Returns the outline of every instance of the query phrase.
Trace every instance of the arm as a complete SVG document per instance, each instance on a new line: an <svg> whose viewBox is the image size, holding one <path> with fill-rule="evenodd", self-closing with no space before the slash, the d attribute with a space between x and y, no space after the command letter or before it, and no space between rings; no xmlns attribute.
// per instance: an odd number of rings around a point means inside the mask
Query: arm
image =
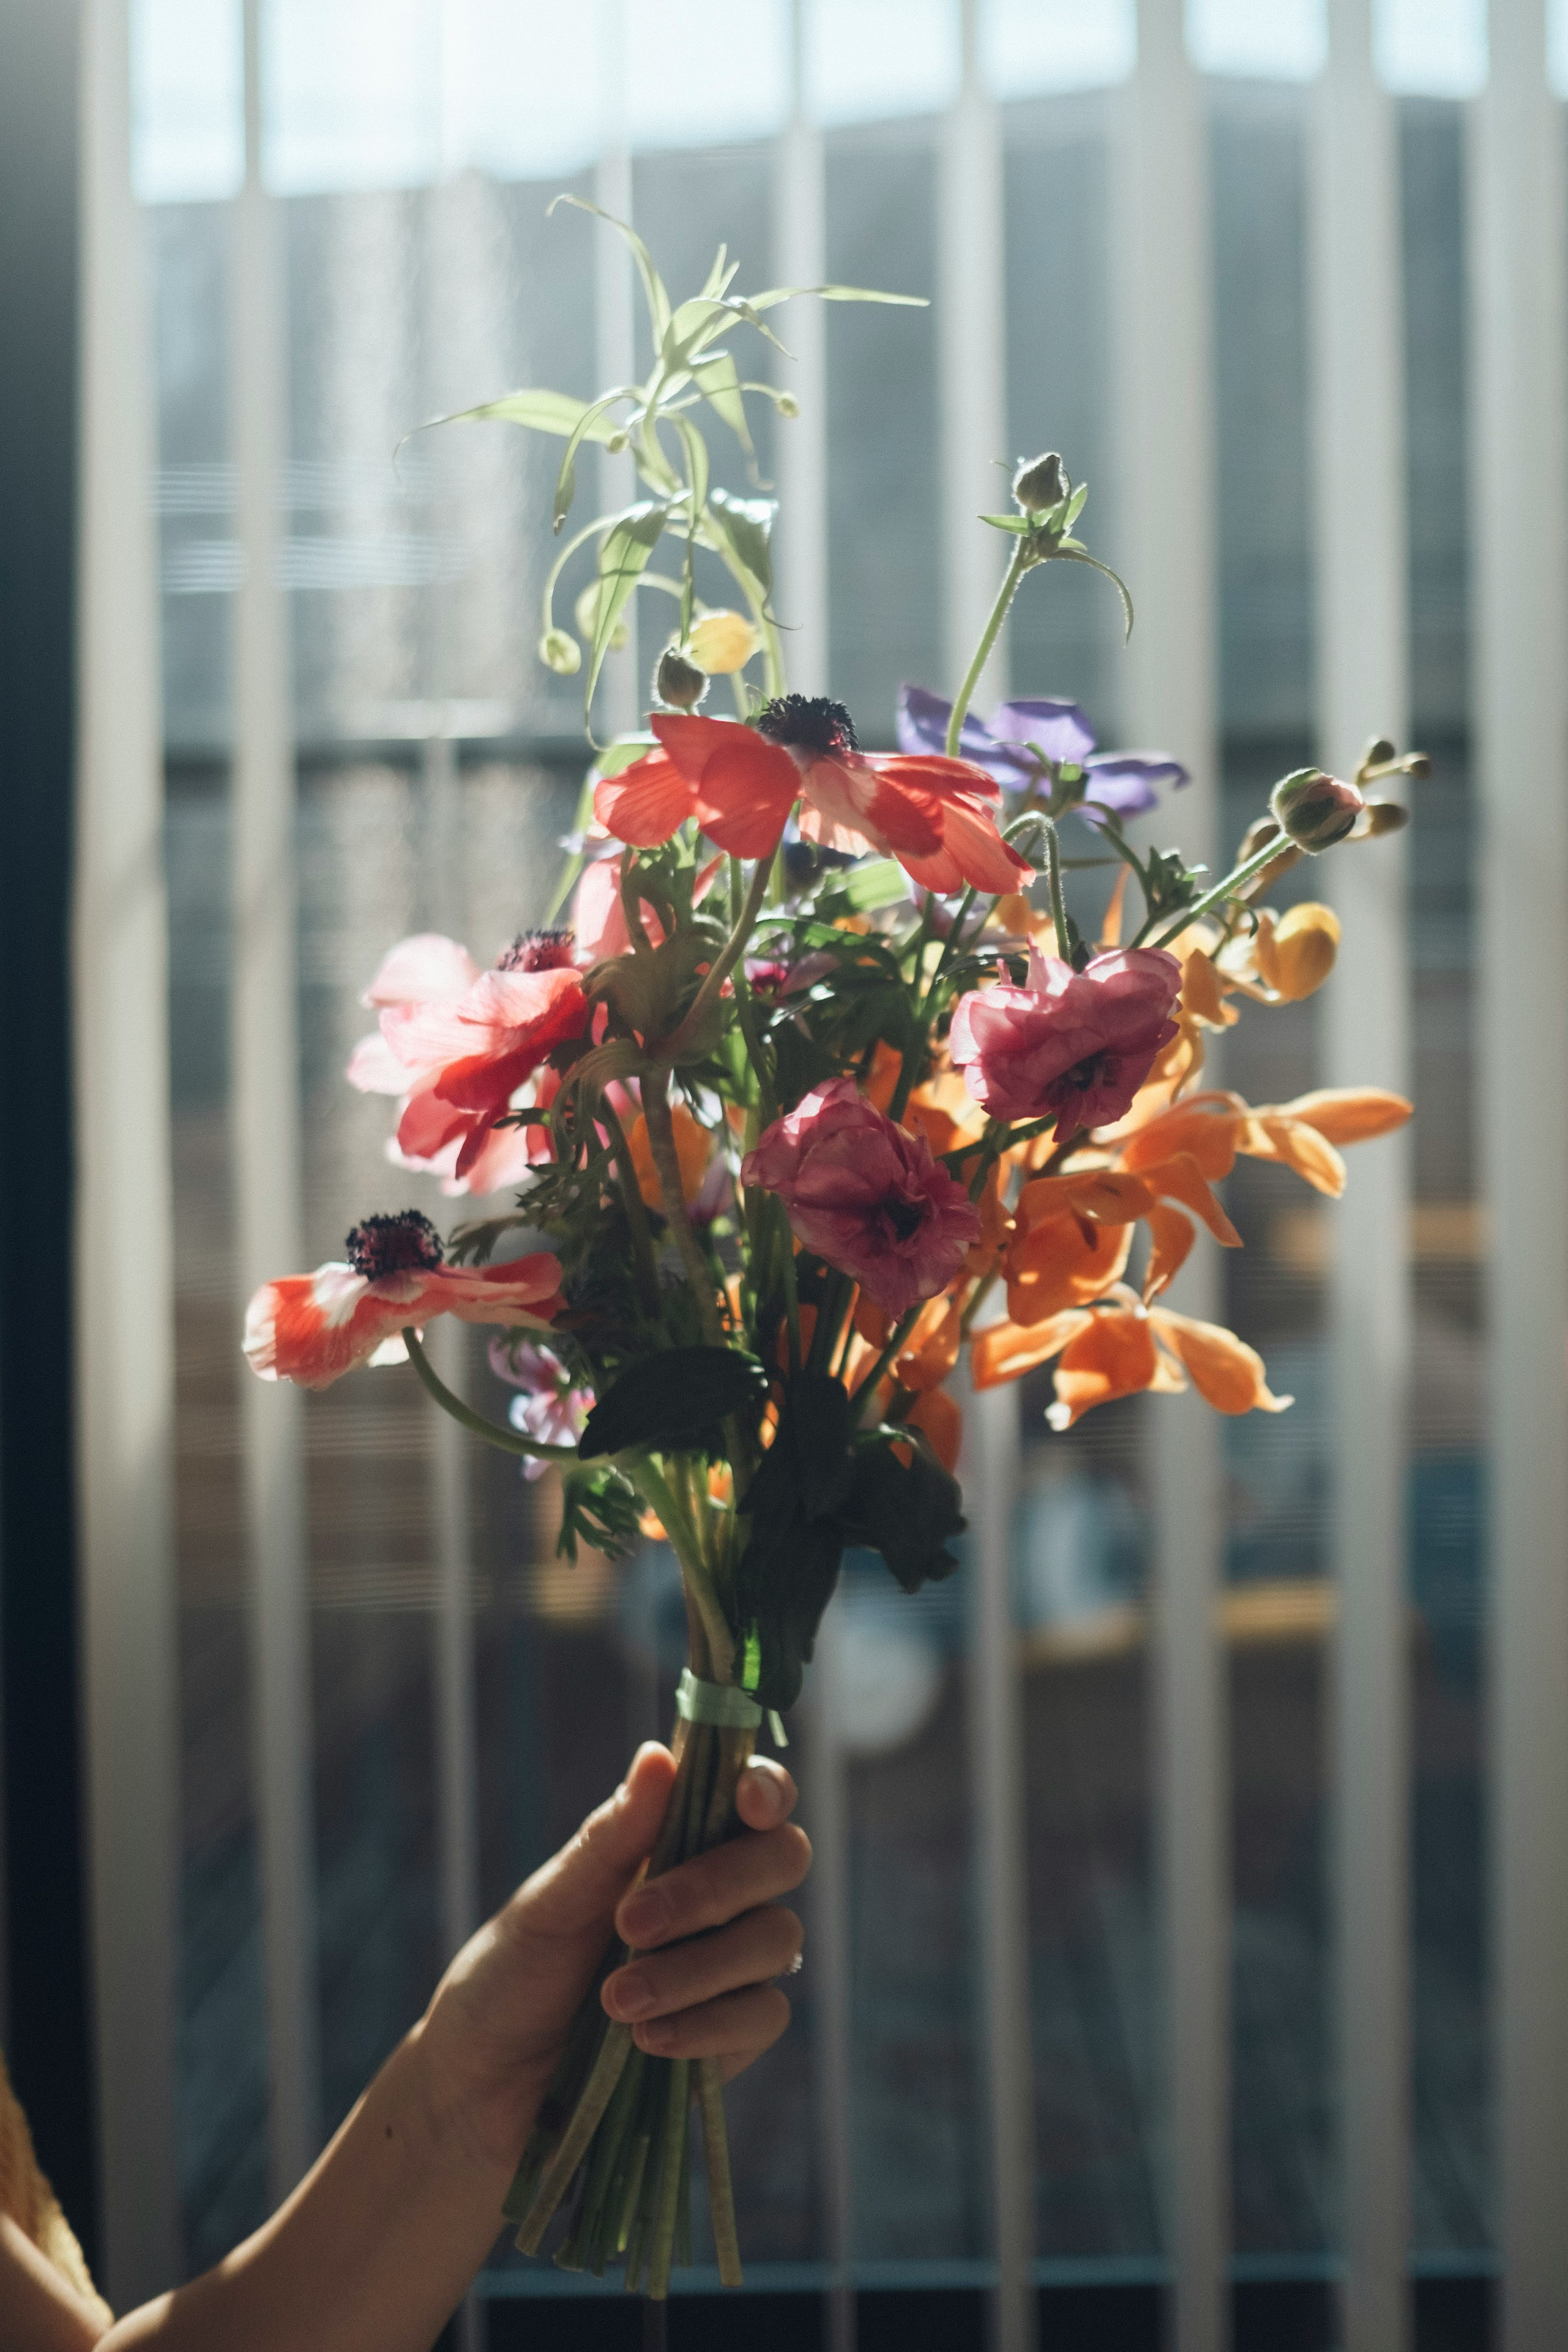
<svg viewBox="0 0 1568 2352"><path fill-rule="evenodd" d="M86 2352L101 2338L103 2324L9 2214L0 2212L0 2352Z"/></svg>
<svg viewBox="0 0 1568 2352"><path fill-rule="evenodd" d="M734 2074L774 2042L789 2021L788 2000L764 1979L787 1968L800 1947L800 1924L773 1899L799 1885L810 1860L808 1841L787 1819L796 1792L780 1767L756 1761L742 1777L737 1805L752 1832L693 1861L645 1888L633 1884L653 1841L674 1774L667 1750L641 1749L622 1787L468 1944L449 1969L424 2017L388 2061L304 2181L264 2227L208 2274L121 2319L98 2343L106 2352L426 2352L496 2239L502 2200L574 2013L614 1927L638 1955L603 1986L607 2011L635 2022L635 2039L659 2054L720 2056ZM55 2352L55 2339L37 2337L25 2352ZM94 2338L59 2338L63 2352Z"/></svg>

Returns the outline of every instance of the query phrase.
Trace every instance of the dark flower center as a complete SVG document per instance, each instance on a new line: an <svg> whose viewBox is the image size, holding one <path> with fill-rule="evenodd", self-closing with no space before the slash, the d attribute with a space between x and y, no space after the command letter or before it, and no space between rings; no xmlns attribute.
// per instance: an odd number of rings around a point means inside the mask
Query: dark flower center
<svg viewBox="0 0 1568 2352"><path fill-rule="evenodd" d="M771 740L785 746L797 746L825 755L840 754L858 749L854 728L847 709L841 703L824 698L811 698L790 692L764 705L753 722L758 731Z"/></svg>
<svg viewBox="0 0 1568 2352"><path fill-rule="evenodd" d="M521 932L497 960L497 969L504 971L534 972L568 967L571 963L574 935L570 929L558 927Z"/></svg>
<svg viewBox="0 0 1568 2352"><path fill-rule="evenodd" d="M904 1241L913 1237L925 1220L925 1204L894 1198L883 1203L883 1213L897 1240Z"/></svg>
<svg viewBox="0 0 1568 2352"><path fill-rule="evenodd" d="M1117 1057L1111 1051L1103 1049L1084 1058L1062 1074L1057 1084L1063 1091L1074 1091L1086 1094L1101 1084L1110 1081L1114 1076Z"/></svg>
<svg viewBox="0 0 1568 2352"><path fill-rule="evenodd" d="M444 1263L444 1244L435 1228L421 1212L411 1209L397 1214L371 1214L356 1225L348 1235L345 1246L349 1263L355 1272L370 1280L408 1269L434 1270Z"/></svg>

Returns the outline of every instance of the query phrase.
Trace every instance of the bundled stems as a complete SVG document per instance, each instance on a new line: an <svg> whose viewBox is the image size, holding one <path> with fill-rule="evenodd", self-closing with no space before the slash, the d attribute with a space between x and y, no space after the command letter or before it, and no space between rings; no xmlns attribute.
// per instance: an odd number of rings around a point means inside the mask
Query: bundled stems
<svg viewBox="0 0 1568 2352"><path fill-rule="evenodd" d="M605 2017L599 1995L605 1976L627 1957L626 1947L614 1943L579 2015L561 2069L507 2201L521 2252L535 2254L575 2177L581 2174L576 2210L556 2257L559 2265L600 2274L623 2256L627 2288L664 2300L676 2260L689 2260L689 2123L694 2096L702 2119L713 2228L721 2284L739 2286L741 2278L718 2063L657 2060L633 2046L630 2029ZM733 1834L735 1788L754 1745L751 1732L682 1719L674 1735L677 1774L646 1875L659 1875Z"/></svg>

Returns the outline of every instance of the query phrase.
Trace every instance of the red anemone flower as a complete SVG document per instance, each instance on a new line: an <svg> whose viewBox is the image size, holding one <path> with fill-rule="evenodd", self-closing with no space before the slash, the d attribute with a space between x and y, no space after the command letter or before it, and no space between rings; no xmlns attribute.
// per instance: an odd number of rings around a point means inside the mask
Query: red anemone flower
<svg viewBox="0 0 1568 2352"><path fill-rule="evenodd" d="M827 848L857 856L875 851L894 856L922 887L945 895L967 884L985 892L1014 891L1032 871L998 834L990 811L1000 791L985 771L969 761L924 753L862 753L847 712L840 703L789 694L766 706L752 726L689 715L655 714L650 722L661 746L596 788L595 814L610 833L635 846L651 846L667 840L683 822L694 817L716 845L737 856L758 858L772 853L798 801L801 835Z"/></svg>
<svg viewBox="0 0 1568 2352"><path fill-rule="evenodd" d="M348 1262L325 1264L310 1275L284 1277L261 1286L249 1302L243 1347L253 1370L264 1380L286 1379L306 1388L323 1388L360 1363L403 1361L402 1329L448 1312L465 1321L517 1328L545 1328L561 1307L559 1261L547 1252L483 1267L448 1267L436 1231L420 1213L412 1210L396 1216L371 1215L348 1235Z"/></svg>

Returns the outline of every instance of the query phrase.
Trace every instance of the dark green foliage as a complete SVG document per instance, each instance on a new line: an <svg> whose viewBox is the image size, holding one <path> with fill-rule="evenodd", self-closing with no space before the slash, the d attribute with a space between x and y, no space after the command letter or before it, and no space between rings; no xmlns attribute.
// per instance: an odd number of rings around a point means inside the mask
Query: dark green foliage
<svg viewBox="0 0 1568 2352"><path fill-rule="evenodd" d="M950 1574L959 1563L946 1549L947 1540L965 1530L958 1483L936 1458L919 1432L885 1430L856 1451L852 1487L845 1517L845 1540L880 1550L894 1578L907 1593ZM901 1451L913 1448L908 1464L900 1459Z"/></svg>
<svg viewBox="0 0 1568 2352"><path fill-rule="evenodd" d="M630 1555L640 1540L640 1500L631 1484L614 1467L568 1468L562 1481L563 1515L556 1551L576 1564L579 1541L613 1559Z"/></svg>
<svg viewBox="0 0 1568 2352"><path fill-rule="evenodd" d="M737 1349L699 1346L664 1349L632 1364L600 1399L588 1419L578 1450L583 1461L635 1449L722 1453L721 1424L731 1413L756 1417L766 1397L767 1377L757 1359Z"/></svg>

